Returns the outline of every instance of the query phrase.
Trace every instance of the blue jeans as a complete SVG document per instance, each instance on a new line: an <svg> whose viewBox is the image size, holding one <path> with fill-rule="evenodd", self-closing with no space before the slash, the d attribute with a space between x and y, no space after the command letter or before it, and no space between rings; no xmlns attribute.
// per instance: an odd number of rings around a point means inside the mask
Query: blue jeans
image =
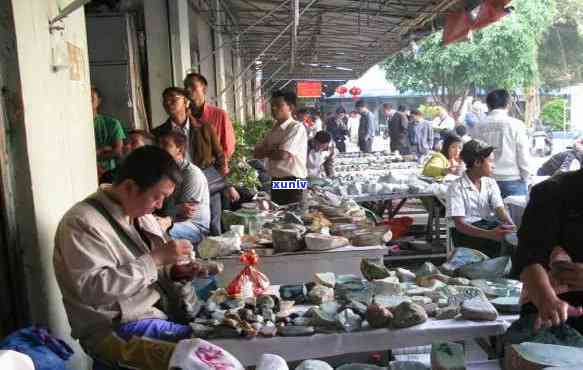
<svg viewBox="0 0 583 370"><path fill-rule="evenodd" d="M206 234L203 230L196 225L189 221L184 221L175 223L172 227L168 232L168 233L173 240L184 239L188 240L195 246L199 244L205 236Z"/></svg>
<svg viewBox="0 0 583 370"><path fill-rule="evenodd" d="M522 180L515 180L511 181L496 181L500 189L502 198L504 199L509 196L520 195L527 195L528 193L526 182Z"/></svg>

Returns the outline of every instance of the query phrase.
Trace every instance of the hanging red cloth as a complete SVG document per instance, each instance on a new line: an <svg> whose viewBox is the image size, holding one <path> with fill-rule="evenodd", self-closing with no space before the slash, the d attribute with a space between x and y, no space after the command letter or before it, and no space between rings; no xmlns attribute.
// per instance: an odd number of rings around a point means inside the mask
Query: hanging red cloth
<svg viewBox="0 0 583 370"><path fill-rule="evenodd" d="M475 30L483 28L491 24L496 22L508 14L505 8L510 2L510 0L485 0L480 6L479 12L477 17L473 24L472 28Z"/></svg>
<svg viewBox="0 0 583 370"><path fill-rule="evenodd" d="M442 42L444 46L454 43L459 41L468 39L472 28L472 21L468 12L464 11L459 11L457 12L453 12L448 14L446 18L446 23L444 28Z"/></svg>

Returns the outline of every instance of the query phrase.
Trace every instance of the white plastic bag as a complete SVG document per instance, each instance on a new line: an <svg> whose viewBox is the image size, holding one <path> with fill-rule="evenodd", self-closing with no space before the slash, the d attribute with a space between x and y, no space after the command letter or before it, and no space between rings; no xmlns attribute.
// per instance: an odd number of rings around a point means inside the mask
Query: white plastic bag
<svg viewBox="0 0 583 370"><path fill-rule="evenodd" d="M241 251L241 239L235 232L230 231L218 236L210 236L201 242L198 248L198 252L201 258L213 258L221 256L226 256Z"/></svg>

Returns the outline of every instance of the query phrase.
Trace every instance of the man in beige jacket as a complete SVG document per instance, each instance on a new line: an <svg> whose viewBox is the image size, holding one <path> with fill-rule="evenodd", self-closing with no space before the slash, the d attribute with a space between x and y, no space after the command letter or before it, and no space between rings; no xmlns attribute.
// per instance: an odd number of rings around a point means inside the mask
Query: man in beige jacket
<svg viewBox="0 0 583 370"><path fill-rule="evenodd" d="M185 240L169 241L151 213L162 206L164 199L171 195L180 179L179 169L171 155L159 148L147 145L132 152L123 162L112 185L102 185L95 193L71 208L63 217L57 230L53 263L74 338L78 339L87 353L95 359L110 365L121 363L144 369L166 369L176 340L191 337L192 328L168 320L180 320L185 323L196 315L198 305L191 282L173 282L171 278L172 266L180 261L189 260L193 247Z"/></svg>

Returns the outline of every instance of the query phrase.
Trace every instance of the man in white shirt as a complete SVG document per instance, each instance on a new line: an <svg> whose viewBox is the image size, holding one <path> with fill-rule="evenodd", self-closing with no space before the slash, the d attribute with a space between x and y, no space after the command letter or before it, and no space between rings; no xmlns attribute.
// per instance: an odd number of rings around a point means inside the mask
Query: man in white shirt
<svg viewBox="0 0 583 370"><path fill-rule="evenodd" d="M468 168L460 178L451 183L447 195L446 216L453 221L455 228L452 233L455 246L463 246L478 250L492 257L500 255L501 243L505 236L515 231L515 227L505 207L496 182L491 178L494 167L494 147L478 140L472 140L464 145L460 156Z"/></svg>
<svg viewBox="0 0 583 370"><path fill-rule="evenodd" d="M473 137L480 139L495 147L495 153L496 159L495 163L494 178L498 183L503 198L514 195L527 195L527 182L532 173L529 163L530 163L529 143L524 123L509 116L508 110L511 104L510 94L505 90L494 90L488 94L487 99L489 114L474 130Z"/></svg>
<svg viewBox="0 0 583 370"><path fill-rule="evenodd" d="M308 176L312 178L334 177L334 162L336 155L336 150L330 134L325 131L320 131L315 136L315 137L308 142L308 149L307 166Z"/></svg>
<svg viewBox="0 0 583 370"><path fill-rule="evenodd" d="M271 197L274 202L281 205L300 202L303 195L303 189L293 188L295 189L282 188L280 181L287 181L304 180L307 176L306 158L308 137L303 124L294 120L292 114L297 105L297 98L294 92L277 91L272 94L271 104L272 115L275 120L274 126L264 139L254 149L254 158L267 160L267 170L272 179ZM296 183L305 183L305 181L296 181Z"/></svg>
<svg viewBox="0 0 583 370"><path fill-rule="evenodd" d="M445 140L445 137L454 130L455 126L455 121L449 114L446 109L442 107L438 107L439 113L437 117L433 121L433 129L436 134L434 136L434 145L436 145L441 141Z"/></svg>

